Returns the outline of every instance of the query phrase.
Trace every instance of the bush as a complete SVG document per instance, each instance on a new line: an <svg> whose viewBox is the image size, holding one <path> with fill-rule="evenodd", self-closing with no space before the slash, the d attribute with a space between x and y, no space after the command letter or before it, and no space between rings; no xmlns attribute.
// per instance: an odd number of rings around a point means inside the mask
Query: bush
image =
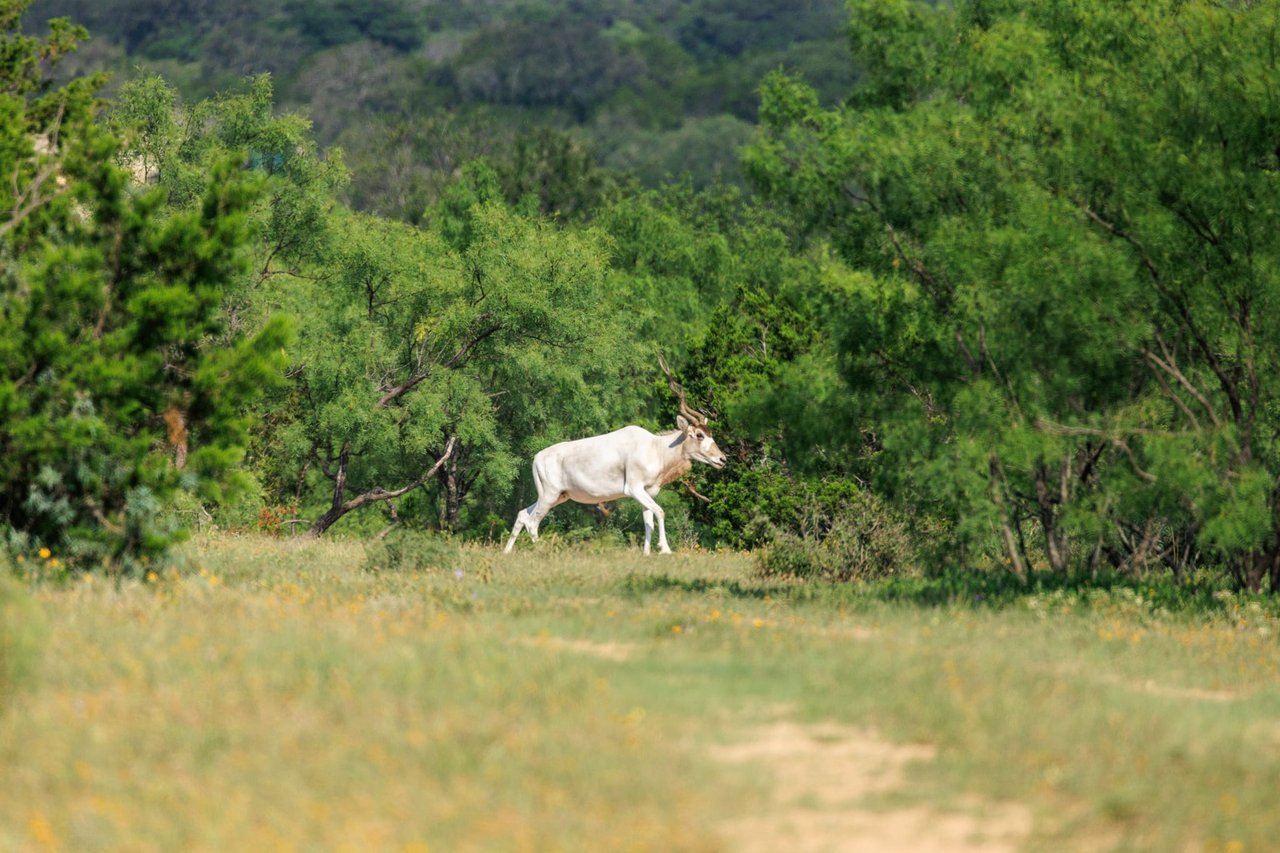
<svg viewBox="0 0 1280 853"><path fill-rule="evenodd" d="M9 707L17 693L34 675L44 630L44 623L34 602L21 584L11 576L6 558L0 569L0 713Z"/></svg>
<svg viewBox="0 0 1280 853"><path fill-rule="evenodd" d="M370 542L366 547L365 569L369 571L418 571L431 568L445 568L458 565L461 550L450 540L435 534L411 530L395 530L384 537Z"/></svg>
<svg viewBox="0 0 1280 853"><path fill-rule="evenodd" d="M771 525L771 543L759 552L757 564L762 575L840 582L915 573L918 567L916 550L905 521L894 513L881 499L867 492L858 492L837 504L811 500L803 506L798 529L783 529Z"/></svg>

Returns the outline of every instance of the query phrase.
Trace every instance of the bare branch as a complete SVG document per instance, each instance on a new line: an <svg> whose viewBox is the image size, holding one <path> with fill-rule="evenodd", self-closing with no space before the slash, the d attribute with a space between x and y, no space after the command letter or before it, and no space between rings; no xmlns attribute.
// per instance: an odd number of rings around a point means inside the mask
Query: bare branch
<svg viewBox="0 0 1280 853"><path fill-rule="evenodd" d="M1201 427L1199 420L1194 413L1168 383L1160 370L1156 370L1156 365L1148 360L1148 364L1166 396L1172 400L1191 423L1193 428L1198 431Z"/></svg>
<svg viewBox="0 0 1280 853"><path fill-rule="evenodd" d="M1035 423L1037 428L1049 433L1095 437L1104 439L1112 446L1125 454L1128 458L1135 473L1146 482L1155 482L1157 477L1146 471L1139 464L1137 458L1125 439L1114 433L1087 427L1075 427L1057 424L1038 418ZM1169 435L1169 433L1142 429L1125 430L1132 435Z"/></svg>
<svg viewBox="0 0 1280 853"><path fill-rule="evenodd" d="M397 489L387 490L378 487L345 501L341 501L339 488L335 486L335 498L333 506L308 530L307 536L314 538L323 534L333 523L346 514L368 503L395 499L419 487L429 479L437 474L454 452L457 444L457 436L450 436L442 454L431 467L415 480ZM345 467L342 472L345 487Z"/></svg>
<svg viewBox="0 0 1280 853"><path fill-rule="evenodd" d="M47 196L40 193L44 183L58 171L59 164L53 162L37 173L27 191L16 197L13 208L8 219L0 224L0 238L17 227L31 214L41 207L66 194L71 189L69 184L57 188Z"/></svg>
<svg viewBox="0 0 1280 853"><path fill-rule="evenodd" d="M686 479L681 482L683 484L690 495L706 503L712 503L711 499L699 493L691 480Z"/></svg>

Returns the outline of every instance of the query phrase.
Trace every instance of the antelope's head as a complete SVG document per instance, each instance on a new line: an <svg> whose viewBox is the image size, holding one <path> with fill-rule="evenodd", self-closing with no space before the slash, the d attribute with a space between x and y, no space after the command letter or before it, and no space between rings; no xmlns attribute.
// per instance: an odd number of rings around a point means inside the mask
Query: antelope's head
<svg viewBox="0 0 1280 853"><path fill-rule="evenodd" d="M683 388L673 377L663 357L659 355L660 366L667 379L669 386L678 399L680 414L677 418L677 428L682 432L682 444L686 457L691 460L705 463L717 469L723 468L727 461L725 454L721 451L708 429L708 420L706 415L688 405Z"/></svg>

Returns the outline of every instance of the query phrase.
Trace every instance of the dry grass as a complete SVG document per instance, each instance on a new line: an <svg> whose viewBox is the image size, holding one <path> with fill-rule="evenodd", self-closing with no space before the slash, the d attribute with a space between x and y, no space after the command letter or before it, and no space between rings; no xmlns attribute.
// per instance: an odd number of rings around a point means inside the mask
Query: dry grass
<svg viewBox="0 0 1280 853"><path fill-rule="evenodd" d="M1081 608L1041 600L1000 612L882 605L845 588L806 590L756 581L745 557L693 553L662 559L617 551L580 553L543 546L505 559L491 550L465 550L457 565L406 573L366 573L360 544L221 538L188 545L182 568L141 582L36 584L33 595L47 629L38 680L0 720L0 850L360 850L733 849L795 820L832 832L824 849L870 849L904 834L984 847L1261 848L1280 833L1271 801L1279 785L1280 650L1274 620L1253 611L1191 621L1154 613L1138 602L1102 597ZM829 787L838 778L861 780L857 790Z"/></svg>

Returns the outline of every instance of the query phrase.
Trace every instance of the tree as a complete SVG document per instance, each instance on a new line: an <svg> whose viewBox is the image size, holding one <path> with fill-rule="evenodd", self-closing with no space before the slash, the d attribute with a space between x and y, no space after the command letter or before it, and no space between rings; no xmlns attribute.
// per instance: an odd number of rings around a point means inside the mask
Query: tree
<svg viewBox="0 0 1280 853"><path fill-rule="evenodd" d="M853 2L854 53L866 76L845 110L822 110L806 87L778 76L767 82L762 112L765 128L749 154L747 166L764 192L790 209L803 232L831 242L848 262L875 275L846 274L829 292L841 363L861 423L877 436L876 484L903 502L950 519L954 547L971 560L997 549L1016 571L1043 562L1057 572L1110 565L1133 572L1164 564L1178 573L1206 557L1223 566L1242 587L1280 589L1280 456L1276 453L1279 337L1276 219L1279 112L1271 95L1280 11L1275 3L1143 2L962 2L934 9L922 2Z"/></svg>
<svg viewBox="0 0 1280 853"><path fill-rule="evenodd" d="M466 499L476 489L505 498L532 448L602 422L610 401L590 389L612 387L627 340L603 288L605 258L596 235L559 232L540 220L521 217L496 204L477 199L456 209L466 220L451 245L434 233L363 216L343 216L333 265L337 273L322 287L294 288L290 295L303 319L291 398L298 412L282 438L302 477L327 482L328 506L312 526L311 535L320 535L358 506L398 499L427 484L439 495L439 525L451 529L462 523Z"/></svg>
<svg viewBox="0 0 1280 853"><path fill-rule="evenodd" d="M53 87L45 77L46 64L71 49L84 32L62 21L53 21L47 41L18 34L25 0L0 0L0 172L7 176L0 197L0 287L5 309L0 317L0 510L13 548L47 547L69 561L121 570L163 549L175 533L157 521L157 509L179 489L214 498L231 484L246 436L245 409L271 381L287 331L280 321L267 322L251 337L226 336L221 308L224 295L244 269L247 215L259 182L222 162L205 177L198 204L183 212L165 211L160 193L135 190L113 162L119 142L95 121L95 77Z"/></svg>

